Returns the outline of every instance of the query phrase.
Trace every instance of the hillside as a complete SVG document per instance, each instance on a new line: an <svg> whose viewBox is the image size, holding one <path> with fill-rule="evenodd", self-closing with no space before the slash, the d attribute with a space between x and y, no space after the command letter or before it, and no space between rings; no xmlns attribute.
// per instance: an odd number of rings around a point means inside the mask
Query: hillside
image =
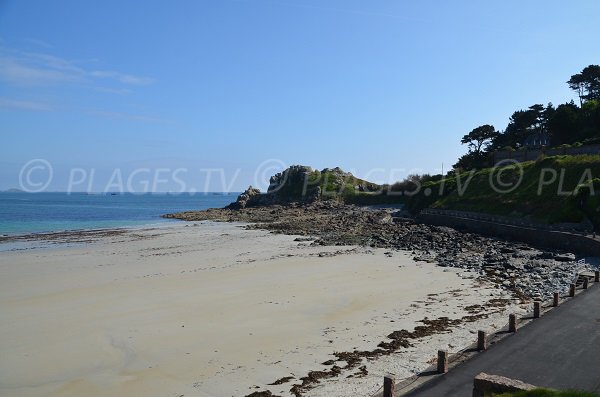
<svg viewBox="0 0 600 397"><path fill-rule="evenodd" d="M490 168L457 174L439 181L424 183L419 193L409 198L407 208L414 213L426 208L435 208L477 212L516 217L547 223L580 222L589 219L598 227L600 223L600 154L586 156L559 156L543 158L533 161L509 165L498 169Z"/></svg>
<svg viewBox="0 0 600 397"><path fill-rule="evenodd" d="M404 182L389 186L368 182L338 168L317 170L304 166L293 166L271 177L269 189L265 194L251 187L239 197L229 208L241 208L295 202L334 201L349 204L365 205L380 204L403 204L414 214L426 208L444 209L475 212L514 217L542 223L578 223L589 219L597 229L600 225L600 155L580 156L554 156L498 168L490 168L459 173L450 176L408 184ZM392 195L389 188L395 191Z"/></svg>

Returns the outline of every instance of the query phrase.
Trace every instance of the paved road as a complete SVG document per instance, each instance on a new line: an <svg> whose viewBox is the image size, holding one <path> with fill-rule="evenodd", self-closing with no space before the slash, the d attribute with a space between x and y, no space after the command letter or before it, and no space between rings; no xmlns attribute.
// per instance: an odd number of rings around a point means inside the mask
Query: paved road
<svg viewBox="0 0 600 397"><path fill-rule="evenodd" d="M406 395L412 397L471 397L473 380L479 372L510 377L538 386L559 389L576 389L600 392L600 285L596 284L573 299L546 313L540 318L519 329L516 334L508 337L491 346L489 350L459 365L446 374L426 383L419 388Z"/></svg>

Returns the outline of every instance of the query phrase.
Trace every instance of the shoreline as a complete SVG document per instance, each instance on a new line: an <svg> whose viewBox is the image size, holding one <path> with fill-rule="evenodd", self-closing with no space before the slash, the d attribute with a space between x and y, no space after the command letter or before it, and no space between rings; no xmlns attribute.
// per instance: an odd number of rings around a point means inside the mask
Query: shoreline
<svg viewBox="0 0 600 397"><path fill-rule="evenodd" d="M44 248L49 248L55 246L66 245L89 244L107 237L117 236L132 232L172 227L179 224L176 220L164 221L118 227L94 228L51 231L45 232L35 232L11 235L0 235L0 252L5 252Z"/></svg>
<svg viewBox="0 0 600 397"><path fill-rule="evenodd" d="M498 253L513 253L509 265L533 263L547 268L541 275L542 279L561 264L556 255L517 243L505 242L441 228L418 226L405 219L395 220L387 210L325 204L314 206L280 206L232 211L223 209L186 212L184 217L194 222L168 223L155 227L83 230L34 235L32 242L46 240L54 249L3 253L26 266L42 257L55 264L58 259L85 252L83 263L57 262L78 271L90 284L89 261L109 272L103 288L116 288L122 273L132 282L121 303L137 302L146 288L133 279L150 280L171 300L184 291L197 299L195 313L214 306L227 315L214 322L232 329L202 335L202 321L196 319L194 336L183 341L160 342L151 336L143 347L126 347L136 356L144 356L166 342L158 356L179 382L172 383L164 392L199 392L206 396L221 395L271 396L370 395L386 373L394 373L397 379L410 377L428 367L438 347L454 351L470 345L477 329L495 330L504 326L507 311L523 312L527 296L507 286L495 273L478 266L449 265L449 261L470 257L493 250ZM109 383L84 375L87 385L61 387L59 395L103 395L108 390L140 397L148 395L140 391L153 383L146 375L134 375L135 385L130 388L117 379L113 363L106 368L113 374ZM168 358L176 351L203 348L203 357L192 366L206 370L199 380ZM188 283L187 271L226 282L220 289L193 274L193 280L216 294L212 296ZM160 308L168 318L176 312L187 318L191 313L188 301L183 309L158 301L148 306ZM214 297L234 292L241 306L253 301L245 295L263 297L242 311ZM403 248L390 239L389 229L411 243L410 249ZM229 341L237 340L235 353L222 344L224 334ZM292 305L283 312L261 307L265 305ZM474 240L467 248L448 250L447 244L462 246L465 240ZM119 259L105 265L103 252L110 252ZM0 255L0 272L9 269L10 263ZM105 326L116 321L110 309ZM246 333L236 334L246 324L253 324ZM232 320L241 315L246 321L236 325ZM129 363L117 365L130 374ZM196 260L211 266L192 267ZM258 335L260 350L252 351ZM43 268L50 278L53 274L43 262ZM173 268L181 268L179 274L171 273ZM334 286L341 290L324 293ZM234 389L223 389L223 384L229 384ZM180 326L190 328L189 320ZM233 277L237 288L229 285ZM441 253L448 258L440 263ZM246 258L242 265L236 257ZM278 290L280 282L287 288ZM174 330L163 330L170 336Z"/></svg>
<svg viewBox="0 0 600 397"><path fill-rule="evenodd" d="M202 209L223 207L235 199L236 193L211 194L191 194L126 193L115 195L90 195L65 192L41 192L39 193L10 194L0 195L0 203L3 207L4 218L0 223L0 237L20 236L35 234L46 234L54 232L77 231L95 229L106 229L140 227L168 221L161 216L166 212L195 208Z"/></svg>
<svg viewBox="0 0 600 397"><path fill-rule="evenodd" d="M171 225L176 224L177 220L166 218L162 216L158 219L154 219L145 223L125 224L118 226L96 227L89 228L71 229L51 230L35 232L13 233L15 234L5 233L0 234L0 243L7 241L20 240L36 240L51 239L58 235L74 235L80 233L106 232L124 230L146 229L153 227L159 227L165 225Z"/></svg>
<svg viewBox="0 0 600 397"><path fill-rule="evenodd" d="M414 262L406 252L355 246L315 246L305 237L274 234L264 230L246 230L249 225L205 222L101 237L95 244L75 247L56 245L56 249L3 253L0 257L2 287L0 291L2 351L7 367L0 371L10 377L0 382L11 388L3 390L9 396L40 395L151 395L153 387L166 393L213 395L248 395L256 391L271 390L275 395L320 395L325 388L329 394L341 396L366 391L380 381L379 372L385 368L409 375L427 366L430 354L427 340L451 344L472 338L468 327L490 326L504 318L492 308L478 308L490 316L456 327L458 318L474 315L465 308L508 296L491 284L473 289L478 275L457 269L444 269L433 264ZM389 354L368 358L367 354L354 354L377 350L382 342L389 343ZM412 331L421 324L422 338L412 339L402 330ZM59 365L48 364L59 354L62 358ZM388 336L399 330L406 340ZM320 372L333 371L336 377L321 376ZM289 391L296 385L305 385L295 394ZM90 370L91 360L98 369ZM26 392L17 392L27 385Z"/></svg>

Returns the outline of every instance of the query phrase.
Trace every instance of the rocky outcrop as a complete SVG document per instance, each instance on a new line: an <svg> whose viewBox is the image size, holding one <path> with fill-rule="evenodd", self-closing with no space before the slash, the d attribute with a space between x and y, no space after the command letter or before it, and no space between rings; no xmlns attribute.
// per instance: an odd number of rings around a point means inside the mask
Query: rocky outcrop
<svg viewBox="0 0 600 397"><path fill-rule="evenodd" d="M261 194L259 189L254 188L250 185L247 190L240 194L237 198L235 202L230 204L225 208L234 209L242 209L247 207L248 203L252 203L252 201L256 201L259 195Z"/></svg>
<svg viewBox="0 0 600 397"><path fill-rule="evenodd" d="M274 175L270 178L270 184L268 190L271 193L279 191L283 188L287 186L291 186L293 184L303 184L307 182L310 175L314 171L311 167L307 166L299 165L293 165L281 172Z"/></svg>
<svg viewBox="0 0 600 397"><path fill-rule="evenodd" d="M270 184L267 193L272 194L277 198L276 201L280 203L293 202L313 202L321 198L320 177L320 172L313 170L310 166L294 165L281 172L276 174L270 178Z"/></svg>
<svg viewBox="0 0 600 397"><path fill-rule="evenodd" d="M227 209L239 209L280 204L299 203L311 203L324 199L332 199L339 198L344 190L349 188L359 192L371 191L375 185L354 177L351 173L345 172L338 167L332 169L326 168L321 171L315 170L310 167L301 165L293 165L283 171L272 176L266 193L262 193L257 189L251 186L239 196L235 202L229 205ZM323 187L330 189L325 196L323 193Z"/></svg>

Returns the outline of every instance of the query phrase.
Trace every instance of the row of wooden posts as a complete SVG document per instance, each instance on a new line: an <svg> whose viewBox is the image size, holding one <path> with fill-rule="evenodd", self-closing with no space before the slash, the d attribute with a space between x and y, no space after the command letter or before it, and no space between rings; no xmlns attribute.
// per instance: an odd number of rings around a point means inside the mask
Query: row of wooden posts
<svg viewBox="0 0 600 397"><path fill-rule="evenodd" d="M443 374L448 372L449 353L445 350L438 350L437 363L437 374ZM384 376L383 397L395 397L395 378L392 376ZM477 351L483 351L487 350L487 333L482 330L478 330ZM509 314L509 332L513 333L517 332L517 316L514 314ZM533 318L539 318L541 314L541 301L534 301L534 307ZM555 292L553 296L552 306L556 308L559 304L560 296L559 292ZM576 284L570 284L569 289L569 297L575 297ZM597 283L600 282L600 271L595 271L594 281ZM589 279L585 276L582 288L587 289L589 285Z"/></svg>

